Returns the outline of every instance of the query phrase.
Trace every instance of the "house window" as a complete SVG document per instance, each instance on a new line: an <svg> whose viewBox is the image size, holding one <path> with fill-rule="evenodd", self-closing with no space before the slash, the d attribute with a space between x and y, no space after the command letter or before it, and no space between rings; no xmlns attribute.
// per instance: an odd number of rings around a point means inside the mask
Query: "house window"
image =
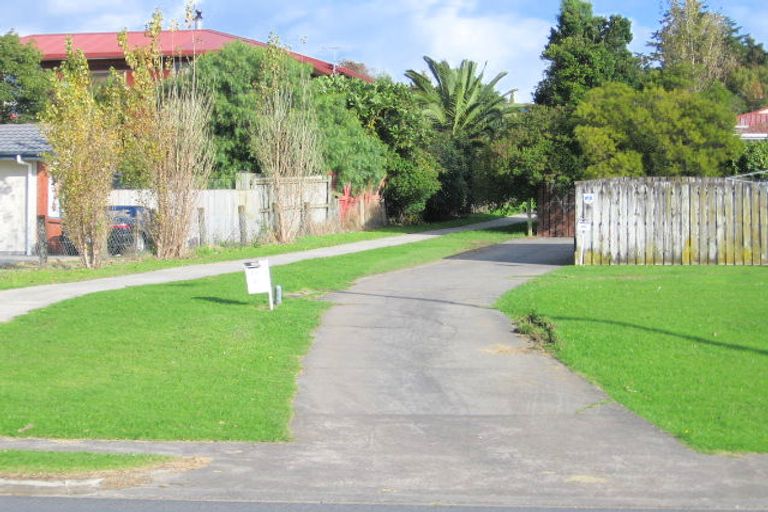
<svg viewBox="0 0 768 512"><path fill-rule="evenodd" d="M110 70L99 70L97 71L91 71L91 79L93 84L100 84L106 82L110 76Z"/></svg>

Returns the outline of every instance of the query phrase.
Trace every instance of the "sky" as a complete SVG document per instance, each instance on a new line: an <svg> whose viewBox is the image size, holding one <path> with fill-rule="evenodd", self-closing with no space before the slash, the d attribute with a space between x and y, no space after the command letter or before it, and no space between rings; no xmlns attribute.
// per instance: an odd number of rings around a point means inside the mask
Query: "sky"
<svg viewBox="0 0 768 512"><path fill-rule="evenodd" d="M203 13L205 27L263 41L274 32L295 51L331 62L347 59L362 62L375 72L387 74L397 80L405 80L403 74L407 69L425 70L423 55L446 60L455 66L465 57L486 65L486 78L506 70L508 74L498 87L503 90L516 89L516 101L529 101L546 65L540 56L558 12L560 0L339 0L325 1L299 0L203 0L196 2ZM155 8L160 8L168 18L183 18L183 0L2 0L1 29L3 33L12 29L21 35L40 33L108 32L124 29L141 30ZM658 27L662 11L661 0L593 0L594 12L601 15L620 14L632 20L634 37L631 50L645 53L651 35ZM768 45L768 0L709 0L710 8L732 18L743 30Z"/></svg>

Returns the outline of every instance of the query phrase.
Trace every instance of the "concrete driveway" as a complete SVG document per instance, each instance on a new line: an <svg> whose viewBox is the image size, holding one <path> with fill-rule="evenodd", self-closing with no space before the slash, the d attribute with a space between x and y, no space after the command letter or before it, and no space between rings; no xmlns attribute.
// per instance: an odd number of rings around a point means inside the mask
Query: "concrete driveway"
<svg viewBox="0 0 768 512"><path fill-rule="evenodd" d="M503 292L572 259L571 240L517 240L424 266L363 279L346 291L329 297L336 305L325 314L314 345L305 360L292 426L296 441L284 444L194 443L1 441L0 446L157 452L212 457L209 467L180 474L156 474L150 483L123 490L67 489L52 492L123 498L289 502L383 503L722 509L768 509L768 456L709 456L696 453L610 400L599 390L514 334L510 322L490 306Z"/></svg>

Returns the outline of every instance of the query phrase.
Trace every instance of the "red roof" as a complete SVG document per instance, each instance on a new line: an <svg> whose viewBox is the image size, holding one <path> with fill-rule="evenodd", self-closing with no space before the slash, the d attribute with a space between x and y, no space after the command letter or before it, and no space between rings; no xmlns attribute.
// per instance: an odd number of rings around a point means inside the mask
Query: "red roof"
<svg viewBox="0 0 768 512"><path fill-rule="evenodd" d="M21 37L21 43L34 43L43 55L43 61L62 61L66 56L66 39L71 38L75 48L82 50L88 60L107 59L123 59L123 52L118 43L118 32L106 32L102 33L54 34L37 34ZM164 31L160 35L160 47L164 56L190 56L219 50L228 43L239 41L264 48L265 43L209 29ZM311 65L317 73L324 75L334 74L334 64L293 52L290 53L297 60ZM148 46L150 42L143 31L127 32L129 46L134 47ZM335 73L370 81L370 77L341 66L335 66Z"/></svg>
<svg viewBox="0 0 768 512"><path fill-rule="evenodd" d="M737 129L744 134L764 134L768 133L768 107L760 110L739 115L738 120Z"/></svg>

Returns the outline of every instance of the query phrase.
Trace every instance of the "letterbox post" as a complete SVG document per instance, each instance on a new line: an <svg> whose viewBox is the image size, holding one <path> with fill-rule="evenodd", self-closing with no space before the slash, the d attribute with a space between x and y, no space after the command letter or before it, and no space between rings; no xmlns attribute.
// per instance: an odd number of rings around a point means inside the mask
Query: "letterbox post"
<svg viewBox="0 0 768 512"><path fill-rule="evenodd" d="M271 279L268 259L263 259L244 263L244 270L246 279L247 289L249 294L267 293L269 302L270 311L274 309L273 291L271 283Z"/></svg>

